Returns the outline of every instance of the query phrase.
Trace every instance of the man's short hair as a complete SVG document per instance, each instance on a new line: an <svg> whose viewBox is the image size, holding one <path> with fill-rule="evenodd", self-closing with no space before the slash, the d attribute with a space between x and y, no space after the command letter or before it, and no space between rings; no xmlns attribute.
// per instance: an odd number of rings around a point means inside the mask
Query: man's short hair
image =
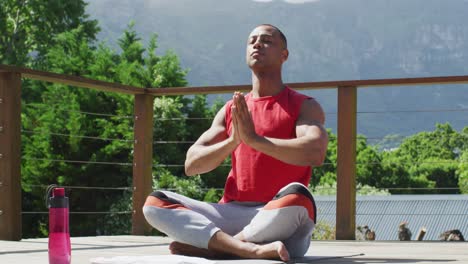
<svg viewBox="0 0 468 264"><path fill-rule="evenodd" d="M277 27L271 24L262 24L258 26L269 26L275 29L280 35L280 37L284 43L285 48L287 48L287 40L285 36L281 30Z"/></svg>

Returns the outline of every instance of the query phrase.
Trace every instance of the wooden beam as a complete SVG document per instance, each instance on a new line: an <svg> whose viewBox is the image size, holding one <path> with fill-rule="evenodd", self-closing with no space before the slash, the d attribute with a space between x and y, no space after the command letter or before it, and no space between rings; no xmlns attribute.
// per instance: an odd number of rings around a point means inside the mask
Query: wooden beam
<svg viewBox="0 0 468 264"><path fill-rule="evenodd" d="M356 188L356 147L357 91L357 87L338 87L338 139L338 143L337 178L336 236L336 240L355 240L355 234Z"/></svg>
<svg viewBox="0 0 468 264"><path fill-rule="evenodd" d="M208 86L201 87L181 87L159 88L142 88L90 79L81 77L40 71L8 65L4 65L0 64L0 72L14 72L22 74L22 77L56 83L60 83L79 87L90 88L105 91L132 94L151 94L155 96L174 95L210 94L229 93L236 91L251 91L251 85ZM331 81L317 82L288 83L287 85L296 90L315 89L334 89L337 87L375 87L422 85L455 84L464 84L468 83L468 75L462 75L460 76L441 76L429 77L407 78L379 79Z"/></svg>
<svg viewBox="0 0 468 264"><path fill-rule="evenodd" d="M135 95L134 108L135 119L134 122L134 140L133 189L133 204L132 227L132 235L148 235L151 231L151 227L145 219L142 210L142 208L147 196L152 192L152 171L153 149L153 111L154 97L151 95Z"/></svg>
<svg viewBox="0 0 468 264"><path fill-rule="evenodd" d="M230 85L228 86L217 86L195 87L182 87L160 88L151 88L147 89L147 93L151 94L155 96L175 95L208 94L212 94L233 93L236 91L240 91L244 92L252 90L252 85Z"/></svg>
<svg viewBox="0 0 468 264"><path fill-rule="evenodd" d="M0 240L12 240L17 241L21 240L22 233L21 208L21 174L20 170L21 164L21 75L18 73L10 73L0 72Z"/></svg>
<svg viewBox="0 0 468 264"><path fill-rule="evenodd" d="M381 79L359 80L330 81L320 82L313 82L291 83L285 84L296 90L327 89L336 89L336 87L361 87L384 88L390 86L403 86L426 85L451 84L464 84L468 83L468 75L462 76L453 76L431 77L409 78ZM145 91L156 96L171 95L203 94L209 94L232 93L235 91L251 91L251 85L230 85L228 86L217 86L195 87L183 87L161 88L149 88Z"/></svg>
<svg viewBox="0 0 468 264"><path fill-rule="evenodd" d="M0 72L12 72L21 73L22 77L27 78L43 81L68 85L86 88L90 88L103 91L112 92L122 93L127 94L144 94L146 89L115 83L113 83L86 78L77 76L61 74L54 73L35 70L13 66L0 64Z"/></svg>

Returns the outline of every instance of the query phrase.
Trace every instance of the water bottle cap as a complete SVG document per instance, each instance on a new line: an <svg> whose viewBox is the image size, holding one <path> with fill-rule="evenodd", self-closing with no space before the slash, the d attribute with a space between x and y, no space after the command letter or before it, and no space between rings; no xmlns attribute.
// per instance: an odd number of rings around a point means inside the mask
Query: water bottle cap
<svg viewBox="0 0 468 264"><path fill-rule="evenodd" d="M53 191L53 196L56 197L64 197L65 195L65 193L64 188L54 188Z"/></svg>

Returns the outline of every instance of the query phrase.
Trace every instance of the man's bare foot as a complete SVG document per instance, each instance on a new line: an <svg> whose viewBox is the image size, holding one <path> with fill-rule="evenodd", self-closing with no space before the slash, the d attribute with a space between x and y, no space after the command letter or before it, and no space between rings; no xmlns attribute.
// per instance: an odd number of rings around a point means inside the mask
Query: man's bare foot
<svg viewBox="0 0 468 264"><path fill-rule="evenodd" d="M289 254L286 248L282 242L278 241L262 245L246 242L250 246L252 250L250 254L243 255L238 257L246 258L263 259L279 259L283 261L289 261ZM221 259L232 258L235 256L207 249L200 248L187 244L175 241L169 245L169 249L172 254L207 258L214 259Z"/></svg>
<svg viewBox="0 0 468 264"><path fill-rule="evenodd" d="M173 254L198 257L209 258L220 258L221 256L210 250L196 247L191 245L182 243L180 242L174 241L169 245L169 249L172 255Z"/></svg>
<svg viewBox="0 0 468 264"><path fill-rule="evenodd" d="M267 244L261 245L253 245L256 247L255 254L252 258L271 259L279 259L286 262L289 261L289 254L285 246L282 242L278 241Z"/></svg>

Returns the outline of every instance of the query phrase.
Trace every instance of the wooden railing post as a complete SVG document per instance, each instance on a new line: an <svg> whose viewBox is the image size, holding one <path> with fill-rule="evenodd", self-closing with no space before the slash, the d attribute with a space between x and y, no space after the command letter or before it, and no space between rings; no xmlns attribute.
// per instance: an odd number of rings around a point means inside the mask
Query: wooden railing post
<svg viewBox="0 0 468 264"><path fill-rule="evenodd" d="M133 204L132 227L132 235L145 235L151 233L151 227L146 221L142 212L142 208L146 198L152 192L152 171L153 149L153 105L154 99L152 95L140 94L135 95L134 106L134 135L133 180Z"/></svg>
<svg viewBox="0 0 468 264"><path fill-rule="evenodd" d="M20 170L21 164L21 75L18 73L0 72L0 240L11 240L20 241L22 236L21 227L22 223L21 218L21 174Z"/></svg>
<svg viewBox="0 0 468 264"><path fill-rule="evenodd" d="M356 137L357 87L352 86L346 87L338 87L338 129L337 170L337 196L336 219L336 240L355 240L356 194Z"/></svg>

